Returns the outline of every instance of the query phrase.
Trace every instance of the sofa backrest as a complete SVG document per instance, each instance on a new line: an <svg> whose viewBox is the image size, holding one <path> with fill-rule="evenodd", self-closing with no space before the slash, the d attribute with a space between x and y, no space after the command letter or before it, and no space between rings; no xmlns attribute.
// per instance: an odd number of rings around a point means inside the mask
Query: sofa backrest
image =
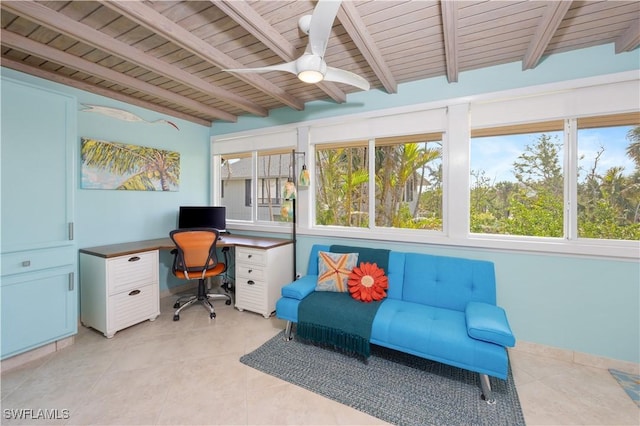
<svg viewBox="0 0 640 426"><path fill-rule="evenodd" d="M408 301L439 307L464 311L467 303L472 301L496 304L495 272L493 263L488 261L413 253L406 253L403 285L402 290L402 299Z"/></svg>
<svg viewBox="0 0 640 426"><path fill-rule="evenodd" d="M456 310L464 311L468 302L473 301L496 304L496 294L494 266L492 262L462 258L439 256L426 254L391 251L389 255L389 262L387 274L389 282L389 287L387 291L388 298L403 300ZM307 269L307 275L318 275L318 251L330 251L330 246L317 244L312 246Z"/></svg>
<svg viewBox="0 0 640 426"><path fill-rule="evenodd" d="M307 269L307 275L318 275L318 251L325 251L327 252L331 250L329 245L323 245L315 244L314 246L313 244L309 258Z"/></svg>

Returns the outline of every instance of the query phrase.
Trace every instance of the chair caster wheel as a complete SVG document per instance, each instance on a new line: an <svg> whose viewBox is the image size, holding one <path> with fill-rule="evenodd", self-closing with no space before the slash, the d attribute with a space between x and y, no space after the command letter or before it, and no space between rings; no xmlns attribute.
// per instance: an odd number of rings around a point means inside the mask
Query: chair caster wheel
<svg viewBox="0 0 640 426"><path fill-rule="evenodd" d="M176 302L173 306L174 309L178 309L180 307L180 303L178 302Z"/></svg>
<svg viewBox="0 0 640 426"><path fill-rule="evenodd" d="M216 313L215 312L211 312L213 313L210 313L210 318L213 319L216 317Z"/></svg>
<svg viewBox="0 0 640 426"><path fill-rule="evenodd" d="M231 300L226 300L225 303L225 305L231 305Z"/></svg>
<svg viewBox="0 0 640 426"><path fill-rule="evenodd" d="M173 317L173 321L178 321L180 319L179 315L174 315Z"/></svg>

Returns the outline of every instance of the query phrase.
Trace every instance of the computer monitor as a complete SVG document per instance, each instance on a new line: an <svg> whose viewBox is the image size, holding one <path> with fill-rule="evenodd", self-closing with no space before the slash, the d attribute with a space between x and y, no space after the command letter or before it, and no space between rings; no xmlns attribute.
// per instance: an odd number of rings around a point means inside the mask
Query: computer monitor
<svg viewBox="0 0 640 426"><path fill-rule="evenodd" d="M181 206L179 210L178 224L178 228L213 228L218 229L222 233L226 233L226 208L223 206Z"/></svg>

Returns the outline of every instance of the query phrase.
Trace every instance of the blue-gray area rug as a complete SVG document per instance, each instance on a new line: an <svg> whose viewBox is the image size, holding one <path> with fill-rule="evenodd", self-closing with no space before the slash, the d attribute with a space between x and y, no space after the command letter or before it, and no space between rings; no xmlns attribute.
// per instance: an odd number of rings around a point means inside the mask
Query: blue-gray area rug
<svg viewBox="0 0 640 426"><path fill-rule="evenodd" d="M524 425L525 423L511 371L506 381L490 378L493 394L498 402L491 406L481 399L481 392L478 374L464 370L373 345L371 349L371 357L365 361L334 351L294 341L285 342L282 332L255 350L239 359L242 363L393 424L402 425Z"/></svg>
<svg viewBox="0 0 640 426"><path fill-rule="evenodd" d="M617 380L620 385L634 402L640 407L640 376L633 374L613 369L609 369L610 374Z"/></svg>

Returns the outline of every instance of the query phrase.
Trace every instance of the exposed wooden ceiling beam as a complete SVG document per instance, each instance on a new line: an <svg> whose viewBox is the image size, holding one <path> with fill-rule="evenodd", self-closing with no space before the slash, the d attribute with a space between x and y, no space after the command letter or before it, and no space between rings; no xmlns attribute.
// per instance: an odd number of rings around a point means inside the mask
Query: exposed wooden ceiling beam
<svg viewBox="0 0 640 426"><path fill-rule="evenodd" d="M123 102L134 105L163 114L178 118L208 127L212 125L211 121L205 120L195 116L187 114L130 96L124 94L110 89L97 86L49 71L17 61L7 58L2 58L2 66L31 75L89 92L107 97Z"/></svg>
<svg viewBox="0 0 640 426"><path fill-rule="evenodd" d="M268 110L250 101L227 90L215 86L191 74L107 35L103 33L40 4L33 2L3 2L2 7L18 15L75 39L148 70L170 78L177 82L221 100L253 114L264 116L268 115Z"/></svg>
<svg viewBox="0 0 640 426"><path fill-rule="evenodd" d="M636 19L636 20L632 22L628 29L617 39L615 41L615 53L619 53L626 52L633 50L640 45L640 19Z"/></svg>
<svg viewBox="0 0 640 426"><path fill-rule="evenodd" d="M222 69L242 68L243 65L164 16L142 2L132 1L99 1L103 5L116 11L135 22L160 35L180 47ZM234 74L235 77L247 83L268 95L297 110L304 110L304 104L301 100L289 94L284 90L260 76L255 74Z"/></svg>
<svg viewBox="0 0 640 426"><path fill-rule="evenodd" d="M537 65L548 45L561 23L565 15L570 8L573 1L569 0L563 1L552 1L546 2L546 9L538 25L535 33L528 47L522 62L522 69L525 70L533 68Z"/></svg>
<svg viewBox="0 0 640 426"><path fill-rule="evenodd" d="M208 106L189 98L180 95L102 66L19 35L3 29L0 33L3 45L55 63L69 67L127 87L184 107L212 117L227 121L237 122L236 116L221 110Z"/></svg>
<svg viewBox="0 0 640 426"><path fill-rule="evenodd" d="M444 41L446 68L448 82L453 83L458 81L459 68L458 67L458 51L457 47L458 43L458 2L443 0L440 2L441 8L442 22Z"/></svg>
<svg viewBox="0 0 640 426"><path fill-rule="evenodd" d="M386 90L389 94L397 92L397 84L393 75L371 35L353 3L347 1L343 1L337 15L337 16L343 26Z"/></svg>
<svg viewBox="0 0 640 426"><path fill-rule="evenodd" d="M248 4L242 1L226 0L221 1L217 0L211 0L212 3L247 31L259 40L286 62L292 61L298 58L298 54L296 48ZM321 82L316 85L335 101L341 103L346 101L346 94L338 88L336 84L328 82Z"/></svg>

